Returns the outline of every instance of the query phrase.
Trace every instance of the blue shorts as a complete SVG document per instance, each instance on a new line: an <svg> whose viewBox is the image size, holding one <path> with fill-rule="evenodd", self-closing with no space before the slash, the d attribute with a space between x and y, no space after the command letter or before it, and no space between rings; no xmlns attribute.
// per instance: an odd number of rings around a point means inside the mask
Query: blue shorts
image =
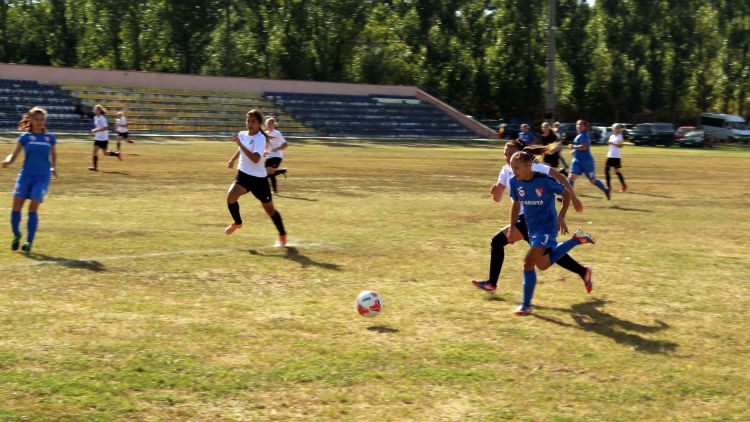
<svg viewBox="0 0 750 422"><path fill-rule="evenodd" d="M16 181L14 189L14 197L18 197L43 202L43 201L48 189L50 181L50 176L31 176L19 175Z"/></svg>
<svg viewBox="0 0 750 422"><path fill-rule="evenodd" d="M530 246L534 247L553 248L557 246L556 235L557 237L557 230L552 231L544 230L545 231L533 232L529 232L529 242Z"/></svg>
<svg viewBox="0 0 750 422"><path fill-rule="evenodd" d="M593 161L580 161L574 158L571 163L571 174L579 175L583 174L589 179L595 179L595 166Z"/></svg>

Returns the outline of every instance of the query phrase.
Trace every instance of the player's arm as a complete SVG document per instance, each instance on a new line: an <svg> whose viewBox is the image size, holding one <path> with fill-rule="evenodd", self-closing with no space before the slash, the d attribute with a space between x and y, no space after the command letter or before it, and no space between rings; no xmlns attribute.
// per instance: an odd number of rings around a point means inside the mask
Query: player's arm
<svg viewBox="0 0 750 422"><path fill-rule="evenodd" d="M575 210L580 213L583 212L583 205L582 203L575 193L567 178L566 178L554 168L550 168L549 175L555 180L559 183L563 185L566 191L570 193L570 199L572 202Z"/></svg>
<svg viewBox="0 0 750 422"><path fill-rule="evenodd" d="M240 149L238 148L235 152L235 153L232 157L227 163L228 168L230 168L230 169L234 167L235 163L239 157L240 153Z"/></svg>
<svg viewBox="0 0 750 422"><path fill-rule="evenodd" d="M51 162L51 172L54 179L58 179L58 174L56 170L57 155L56 148L56 143L51 146L50 154Z"/></svg>
<svg viewBox="0 0 750 422"><path fill-rule="evenodd" d="M8 154L2 163L2 167L4 168L13 163L17 158L21 151L23 147L21 143L17 143L16 148L11 154Z"/></svg>
<svg viewBox="0 0 750 422"><path fill-rule="evenodd" d="M239 138L236 134L233 134L233 139L237 145L238 145L241 150L249 159L255 163L259 162L262 157L262 155L258 153L252 151L246 148L242 143Z"/></svg>
<svg viewBox="0 0 750 422"><path fill-rule="evenodd" d="M286 149L288 146L288 144L285 139L281 138L282 142L282 144L278 147L272 149L272 151L278 151Z"/></svg>
<svg viewBox="0 0 750 422"><path fill-rule="evenodd" d="M521 203L513 199L511 199L512 203L511 210L511 214L509 227L508 242L510 244L514 243L516 239L522 239L523 236L518 229L515 224L516 221L520 212Z"/></svg>
<svg viewBox="0 0 750 422"><path fill-rule="evenodd" d="M576 150L579 151L584 151L589 149L589 144L587 143L583 143L578 145L573 144L572 143L571 148Z"/></svg>
<svg viewBox="0 0 750 422"><path fill-rule="evenodd" d="M506 188L507 187L499 182L492 186L491 191L492 197L495 202L500 202L502 198Z"/></svg>
<svg viewBox="0 0 750 422"><path fill-rule="evenodd" d="M563 204L558 216L558 225L559 231L563 234L568 234L568 229L567 225L565 221L565 217L570 204L571 196L570 192L566 190L563 190L562 193L563 200Z"/></svg>

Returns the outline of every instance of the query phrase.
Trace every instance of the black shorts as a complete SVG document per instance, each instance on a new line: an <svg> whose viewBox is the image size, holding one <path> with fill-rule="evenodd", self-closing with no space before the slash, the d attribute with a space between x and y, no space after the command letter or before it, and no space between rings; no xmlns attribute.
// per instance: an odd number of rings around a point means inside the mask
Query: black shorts
<svg viewBox="0 0 750 422"><path fill-rule="evenodd" d="M125 139L128 139L129 135L129 133L127 132L117 132L117 134L120 138L121 137Z"/></svg>
<svg viewBox="0 0 750 422"><path fill-rule="evenodd" d="M560 156L557 152L553 154L545 154L544 157L544 163L548 165L554 169L556 169L559 167L560 159L559 161Z"/></svg>
<svg viewBox="0 0 750 422"><path fill-rule="evenodd" d="M619 170L622 166L621 165L621 159L619 158L607 158L605 166L608 167L613 167Z"/></svg>
<svg viewBox="0 0 750 422"><path fill-rule="evenodd" d="M234 182L253 194L261 203L268 203L272 201L272 197L268 179L265 177L257 177L249 175L238 170L238 172Z"/></svg>
<svg viewBox="0 0 750 422"><path fill-rule="evenodd" d="M282 162L282 158L280 157L271 157L266 159L265 163L265 167L267 167L278 168Z"/></svg>
<svg viewBox="0 0 750 422"><path fill-rule="evenodd" d="M528 230L527 226L525 222L525 218L523 214L522 214L517 217L517 219L515 225L518 230L522 233L524 240L528 243L529 241Z"/></svg>
<svg viewBox="0 0 750 422"><path fill-rule="evenodd" d="M106 150L108 149L108 141L101 141L95 140L94 143L94 147L99 148Z"/></svg>

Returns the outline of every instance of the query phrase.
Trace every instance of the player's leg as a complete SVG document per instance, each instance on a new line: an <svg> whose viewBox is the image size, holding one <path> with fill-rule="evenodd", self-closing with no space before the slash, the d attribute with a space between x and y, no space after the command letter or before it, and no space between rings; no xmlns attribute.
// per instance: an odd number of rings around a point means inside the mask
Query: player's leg
<svg viewBox="0 0 750 422"><path fill-rule="evenodd" d="M531 313L532 309L531 303L532 301L537 281L535 269L534 270L536 263L540 256L544 254L545 248L532 246L529 249L524 259L523 282L523 299L522 303L515 312L516 315L527 315Z"/></svg>
<svg viewBox="0 0 750 422"><path fill-rule="evenodd" d="M607 188L611 190L611 178L610 174L611 164L609 157L605 165L605 172L606 184Z"/></svg>
<svg viewBox="0 0 750 422"><path fill-rule="evenodd" d="M89 170L96 171L98 171L98 150L100 149L96 144L96 140L92 151L92 167L89 167Z"/></svg>
<svg viewBox="0 0 750 422"><path fill-rule="evenodd" d="M242 226L242 220L240 212L240 207L238 201L240 197L248 192L248 190L235 180L230 187L227 194L227 206L234 222L225 228L225 232L228 236L231 234Z"/></svg>
<svg viewBox="0 0 750 422"><path fill-rule="evenodd" d="M21 248L25 252L30 252L34 241L36 232L38 227L38 210L41 203L41 200L31 199L28 210L27 229L27 240Z"/></svg>
<svg viewBox="0 0 750 422"><path fill-rule="evenodd" d="M22 210L24 203L26 199L25 197L18 196L18 187L14 195L11 213L11 227L13 235L11 245L11 250L18 250L20 244L21 234L20 230L20 226L22 215Z"/></svg>

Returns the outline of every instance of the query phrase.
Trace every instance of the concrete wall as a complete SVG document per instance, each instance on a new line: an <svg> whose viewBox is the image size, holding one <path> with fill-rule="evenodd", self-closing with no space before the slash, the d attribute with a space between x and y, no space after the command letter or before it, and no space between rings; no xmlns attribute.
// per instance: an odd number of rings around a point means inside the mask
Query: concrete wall
<svg viewBox="0 0 750 422"><path fill-rule="evenodd" d="M236 77L224 77L133 71L87 69L9 64L0 63L0 78L10 79L34 80L41 83L54 84L63 84L70 83L173 88L211 90L223 90L244 91L260 94L267 91L353 95L381 94L386 95L413 96L436 106L472 130L480 137L496 137L494 131L435 98L412 86L377 85L305 81L260 79Z"/></svg>

